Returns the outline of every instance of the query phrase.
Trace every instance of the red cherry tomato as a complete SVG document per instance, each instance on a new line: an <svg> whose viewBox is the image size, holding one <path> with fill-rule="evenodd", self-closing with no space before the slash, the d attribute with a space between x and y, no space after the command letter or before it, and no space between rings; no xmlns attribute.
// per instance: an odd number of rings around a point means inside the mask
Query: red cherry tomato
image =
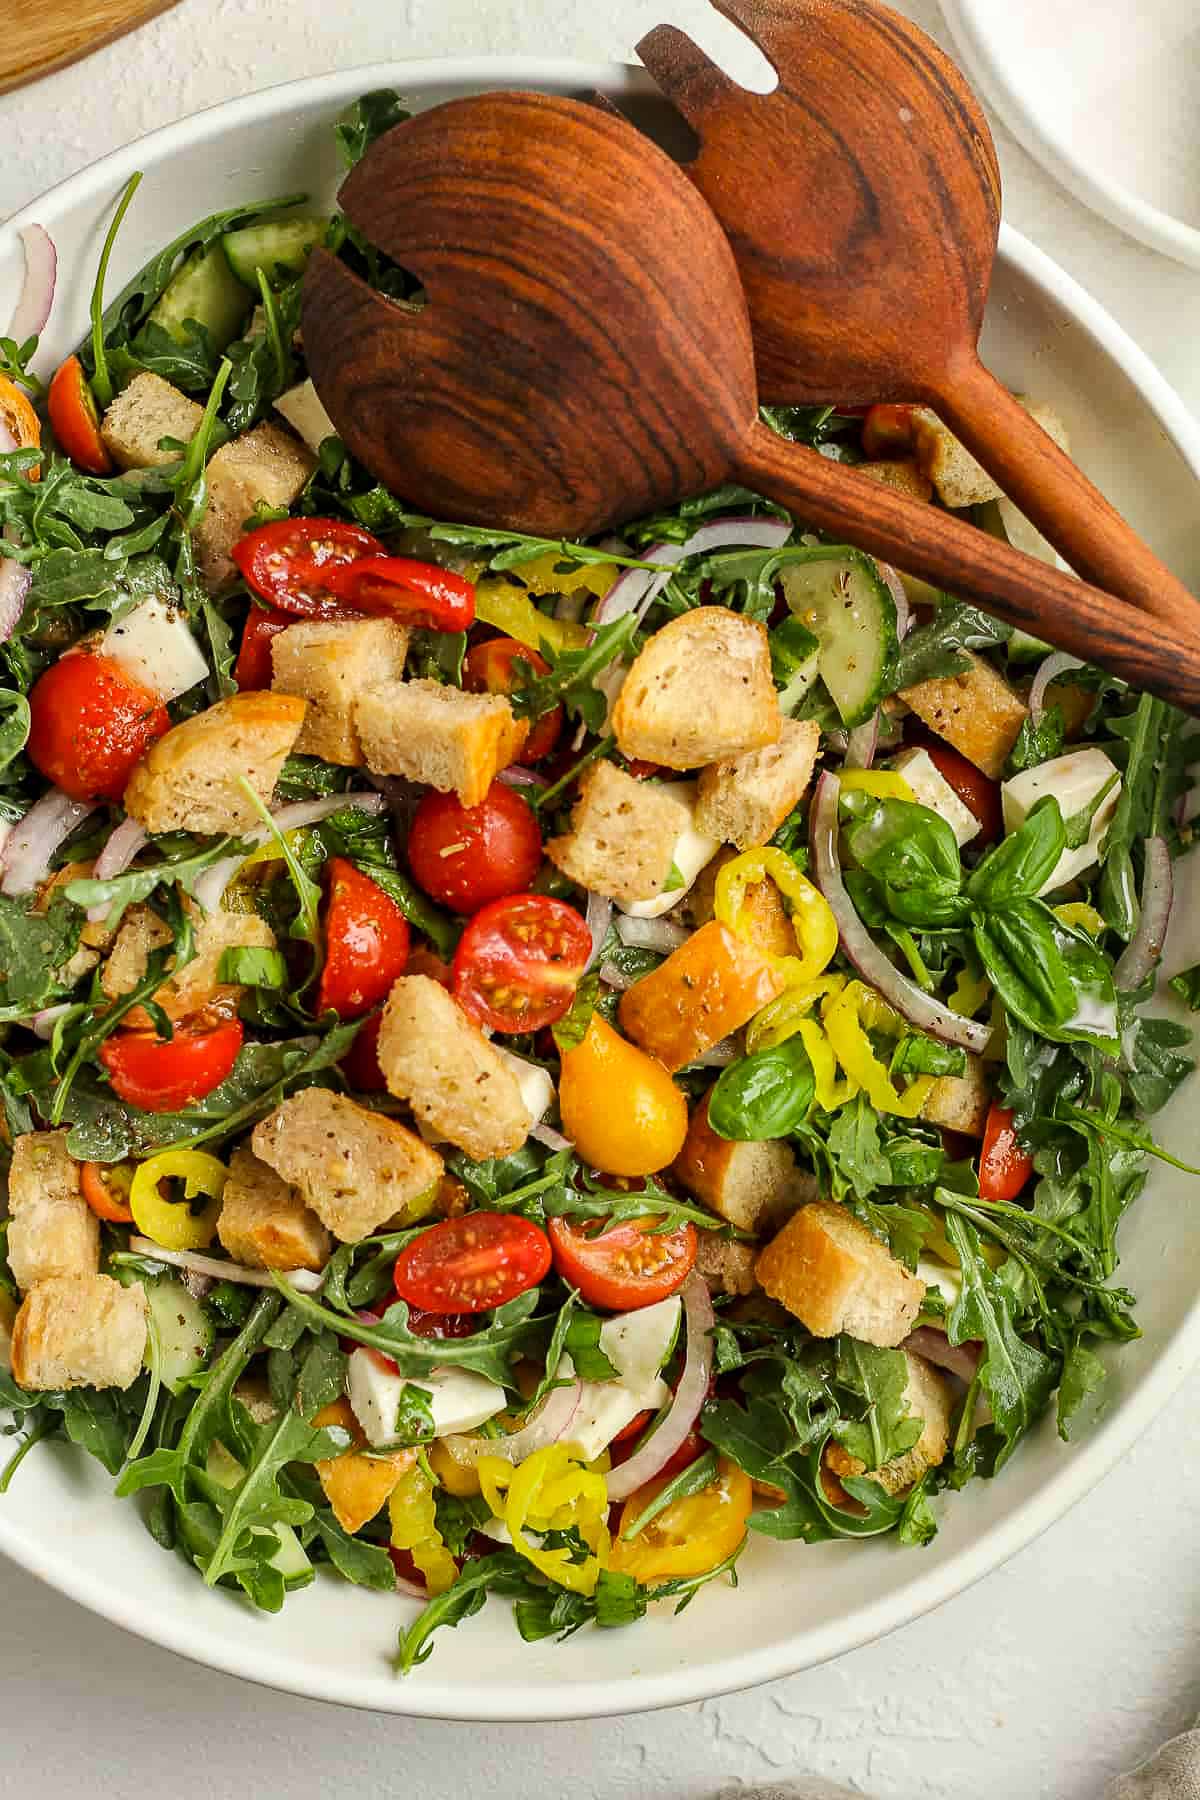
<svg viewBox="0 0 1200 1800"><path fill-rule="evenodd" d="M613 1311L626 1311L652 1304L678 1291L694 1265L697 1252L696 1230L690 1223L664 1233L653 1232L654 1217L632 1220L597 1233L560 1218L551 1219L548 1226L556 1271L579 1292L586 1303Z"/></svg>
<svg viewBox="0 0 1200 1800"><path fill-rule="evenodd" d="M130 678L115 661L102 655L80 651L66 654L41 675L30 693L32 724L26 752L40 772L74 799L120 800L133 770L150 744L171 727L165 705L147 688Z"/></svg>
<svg viewBox="0 0 1200 1800"><path fill-rule="evenodd" d="M59 367L51 381L47 396L47 407L50 423L59 446L75 465L93 475L102 476L110 473L113 466L109 452L101 434L99 413L95 399L78 356L72 355Z"/></svg>
<svg viewBox="0 0 1200 1800"><path fill-rule="evenodd" d="M345 618L354 616L355 609L336 596L332 584L335 573L349 563L383 554L383 545L370 532L350 522L326 518L294 518L269 523L250 532L234 544L230 555L250 589L279 609L297 616Z"/></svg>
<svg viewBox="0 0 1200 1800"><path fill-rule="evenodd" d="M345 1056L341 1060L340 1066L352 1090L361 1093L383 1093L387 1091L387 1083L378 1059L378 1045L382 1020L378 1015L364 1021Z"/></svg>
<svg viewBox="0 0 1200 1800"><path fill-rule="evenodd" d="M478 1211L440 1222L423 1232L402 1251L395 1264L394 1283L398 1297L426 1312L472 1314L499 1307L542 1281L551 1266L551 1248L545 1233L531 1222L515 1214Z"/></svg>
<svg viewBox="0 0 1200 1800"><path fill-rule="evenodd" d="M915 409L912 404L877 404L869 408L865 417L862 437L863 451L868 458L879 459L904 458L912 452L916 439Z"/></svg>
<svg viewBox="0 0 1200 1800"><path fill-rule="evenodd" d="M475 586L463 576L434 564L410 558L375 554L330 568L327 574L329 590L356 611L393 617L407 626L450 632L465 632L475 619Z"/></svg>
<svg viewBox="0 0 1200 1800"><path fill-rule="evenodd" d="M453 993L471 1017L501 1033L530 1033L555 1022L569 1010L578 982L592 953L591 936L580 914L564 902L541 895L523 894L496 901L475 914L464 932L453 960Z"/></svg>
<svg viewBox="0 0 1200 1800"><path fill-rule="evenodd" d="M410 955L406 973L412 975L419 974L427 976L450 991L452 987L452 970L450 964L443 960L429 944L422 941L414 946Z"/></svg>
<svg viewBox="0 0 1200 1800"><path fill-rule="evenodd" d="M987 1201L1012 1201L1020 1195L1033 1171L1033 1160L1021 1145L1013 1128L1013 1110L994 1104L989 1109L980 1157L979 1193L981 1199Z"/></svg>
<svg viewBox="0 0 1200 1800"><path fill-rule="evenodd" d="M541 832L531 808L517 793L497 779L479 806L466 809L456 795L430 791L423 796L414 815L407 843L408 860L416 882L432 898L459 913L472 913L498 898L527 889L543 863Z"/></svg>
<svg viewBox="0 0 1200 1800"><path fill-rule="evenodd" d="M235 681L241 691L262 691L270 688L273 681L272 642L279 633L295 623L294 617L282 611L252 606L245 624L234 672Z"/></svg>
<svg viewBox="0 0 1200 1800"><path fill-rule="evenodd" d="M974 842L979 848L998 839L1002 831L1002 809L1000 784L992 780L956 750L944 743L930 742L925 745L928 755L945 780L980 824L980 833Z"/></svg>
<svg viewBox="0 0 1200 1800"><path fill-rule="evenodd" d="M437 1339L460 1339L472 1336L477 1328L470 1313L443 1313L425 1310L418 1306L409 1306L408 1328L415 1335Z"/></svg>
<svg viewBox="0 0 1200 1800"><path fill-rule="evenodd" d="M463 687L470 692L487 692L508 695L532 676L549 674L549 664L536 650L512 638L498 637L473 645L467 652L463 667ZM551 752L558 741L565 715L561 704L535 721L517 760L520 764L533 764ZM514 672L514 663L527 665L525 673Z"/></svg>
<svg viewBox="0 0 1200 1800"><path fill-rule="evenodd" d="M144 1111L161 1113L178 1111L210 1094L231 1073L245 1037L241 1022L234 1019L209 1029L189 1031L178 1027L170 1040L159 1039L150 1032L126 1031L107 1039L100 1047L100 1059L108 1072L113 1090L125 1102Z"/></svg>
<svg viewBox="0 0 1200 1800"><path fill-rule="evenodd" d="M344 1020L360 1017L384 1000L405 968L409 951L409 926L398 906L378 885L346 859L335 856L328 863L328 899L324 917L325 957L318 992L317 1013L331 1010Z"/></svg>

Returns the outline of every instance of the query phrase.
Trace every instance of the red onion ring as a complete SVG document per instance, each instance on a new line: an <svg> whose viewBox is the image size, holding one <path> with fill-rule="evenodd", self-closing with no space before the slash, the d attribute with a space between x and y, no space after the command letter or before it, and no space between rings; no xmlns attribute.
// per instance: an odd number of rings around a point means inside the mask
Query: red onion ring
<svg viewBox="0 0 1200 1800"><path fill-rule="evenodd" d="M25 258L25 279L7 332L19 346L41 333L49 317L54 298L57 270L57 253L53 241L42 226L35 223L23 228L20 233Z"/></svg>
<svg viewBox="0 0 1200 1800"><path fill-rule="evenodd" d="M819 779L810 812L810 843L814 857L814 878L837 920L842 950L864 980L879 991L889 1004L912 1024L941 1040L980 1054L986 1048L991 1036L991 1027L960 1016L922 991L898 970L872 938L857 913L842 880L837 844L840 783L836 776L826 770Z"/></svg>
<svg viewBox="0 0 1200 1800"><path fill-rule="evenodd" d="M72 1003L66 1002L47 1007L36 1013L31 1021L31 1029L40 1040L48 1041L52 1038L55 1024L60 1017L72 1010Z"/></svg>
<svg viewBox="0 0 1200 1800"><path fill-rule="evenodd" d="M846 768L853 770L869 770L872 766L878 745L881 710L877 708L870 720L852 730L848 735L844 759Z"/></svg>
<svg viewBox="0 0 1200 1800"><path fill-rule="evenodd" d="M741 1053L738 1043L731 1037L726 1037L701 1055L693 1059L692 1067L725 1067L738 1058Z"/></svg>
<svg viewBox="0 0 1200 1800"><path fill-rule="evenodd" d="M692 934L688 929L664 916L649 918L634 917L618 912L616 916L617 935L626 947L643 948L668 954L681 946Z"/></svg>
<svg viewBox="0 0 1200 1800"><path fill-rule="evenodd" d="M560 1132L542 1122L536 1122L529 1127L528 1136L554 1152L568 1151L574 1148L572 1142Z"/></svg>
<svg viewBox="0 0 1200 1800"><path fill-rule="evenodd" d="M1064 673L1086 666L1082 660L1067 653L1056 651L1044 659L1038 668L1030 691L1028 703L1033 726L1039 725L1045 710L1045 698L1048 687Z"/></svg>
<svg viewBox="0 0 1200 1800"><path fill-rule="evenodd" d="M481 1456L492 1455L516 1465L539 1450L564 1439L577 1414L582 1396L582 1382L576 1377L569 1385L552 1389L534 1416L520 1430L507 1436L492 1438L470 1435L451 1435L441 1440L455 1460L465 1467L473 1467Z"/></svg>
<svg viewBox="0 0 1200 1800"><path fill-rule="evenodd" d="M98 809L98 802L78 802L54 787L40 798L9 834L0 857L0 893L10 897L33 892L49 873L50 860L59 846L82 821Z"/></svg>
<svg viewBox="0 0 1200 1800"><path fill-rule="evenodd" d="M602 983L617 992L627 991L633 984L632 980L626 975L610 960L606 959L599 967L597 972Z"/></svg>
<svg viewBox="0 0 1200 1800"><path fill-rule="evenodd" d="M272 1274L277 1274L298 1292L314 1293L322 1287L324 1274L306 1270L274 1270L256 1269L195 1252L170 1250L145 1237L134 1235L129 1238L129 1249L135 1253L168 1265L219 1281L226 1280L237 1284L265 1288L273 1285Z"/></svg>
<svg viewBox="0 0 1200 1800"><path fill-rule="evenodd" d="M952 1373L969 1385L977 1370L984 1346L979 1341L971 1340L957 1346L950 1343L945 1332L933 1327L917 1327L903 1342L900 1347L920 1355L929 1362Z"/></svg>
<svg viewBox="0 0 1200 1800"><path fill-rule="evenodd" d="M1126 993L1136 991L1149 976L1160 960L1168 929L1173 901L1173 874L1169 850L1163 837L1155 836L1145 841L1145 865L1138 928L1114 968L1114 983L1118 990Z"/></svg>
<svg viewBox="0 0 1200 1800"><path fill-rule="evenodd" d="M344 793L284 806L271 814L277 832L284 833L314 824L338 811L351 807L376 816L386 809L387 799L380 793ZM272 834L264 824L241 834L242 842L252 847L246 851L233 853L207 869L197 881L193 890L194 897L205 912L214 912L219 908L225 889L254 851L271 841Z"/></svg>
<svg viewBox="0 0 1200 1800"><path fill-rule="evenodd" d="M93 870L93 879L101 881L111 880L124 873L148 841L148 834L141 825L127 817L114 831L98 857ZM107 903L100 903L88 909L88 920L93 923L102 922L108 915L110 909Z"/></svg>
<svg viewBox="0 0 1200 1800"><path fill-rule="evenodd" d="M608 1476L608 1500L622 1501L657 1474L685 1441L706 1399L714 1354L712 1333L716 1324L711 1298L703 1278L693 1270L681 1289L687 1332L685 1365L669 1411L651 1437L623 1464Z"/></svg>
<svg viewBox="0 0 1200 1800"><path fill-rule="evenodd" d="M544 788L549 785L547 778L533 770L518 764L512 764L498 773L497 779L503 784L516 789L524 787Z"/></svg>
<svg viewBox="0 0 1200 1800"><path fill-rule="evenodd" d="M643 564L675 563L689 557L725 548L782 548L793 530L791 521L774 517L722 517L703 525L682 544L657 543L642 555ZM670 569L658 576L644 567L625 570L601 601L593 617L593 625L610 623L628 612L637 610L639 622L670 579Z"/></svg>
<svg viewBox="0 0 1200 1800"><path fill-rule="evenodd" d="M395 1578L395 1588L397 1592L418 1601L424 1606L430 1598L427 1588L419 1585L411 1580L396 1573Z"/></svg>
<svg viewBox="0 0 1200 1800"><path fill-rule="evenodd" d="M911 623L910 605L902 579L896 570L890 565L881 561L876 561L876 567L879 575L892 596L896 612L896 628L898 640L902 641L909 631Z"/></svg>
<svg viewBox="0 0 1200 1800"><path fill-rule="evenodd" d="M587 966L589 970L598 956L605 941L614 911L614 904L611 898L589 891L588 895L585 919L592 941L592 949Z"/></svg>
<svg viewBox="0 0 1200 1800"><path fill-rule="evenodd" d="M32 578L31 570L10 557L2 557L0 561L0 644L9 640L19 624Z"/></svg>

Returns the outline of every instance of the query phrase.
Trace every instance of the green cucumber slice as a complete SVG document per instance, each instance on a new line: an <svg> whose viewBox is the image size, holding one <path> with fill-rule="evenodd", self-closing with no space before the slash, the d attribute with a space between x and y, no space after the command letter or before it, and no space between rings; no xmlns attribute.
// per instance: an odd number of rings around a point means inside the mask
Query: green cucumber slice
<svg viewBox="0 0 1200 1800"><path fill-rule="evenodd" d="M157 1332L161 1378L172 1393L178 1392L185 1379L201 1371L207 1364L214 1337L214 1326L203 1308L179 1281L170 1276L145 1284L148 1304Z"/></svg>
<svg viewBox="0 0 1200 1800"><path fill-rule="evenodd" d="M236 278L252 291L257 288L257 273L260 268L270 281L280 269L292 277L303 273L312 248L323 240L328 224L325 217L306 216L253 225L225 234L221 242L229 267Z"/></svg>
<svg viewBox="0 0 1200 1800"><path fill-rule="evenodd" d="M817 669L847 729L863 723L871 717L886 694L898 647L896 605L872 558L852 548L819 546L787 552L777 571L790 609L818 639Z"/></svg>
<svg viewBox="0 0 1200 1800"><path fill-rule="evenodd" d="M269 1559L270 1565L283 1576L286 1588L290 1591L310 1584L315 1578L315 1571L293 1527L283 1522L276 1522L269 1528L277 1540L278 1548ZM211 1481L231 1491L236 1488L245 1476L245 1467L217 1440L213 1440L207 1454L205 1472ZM265 1527L252 1528L255 1535L263 1535Z"/></svg>
<svg viewBox="0 0 1200 1800"><path fill-rule="evenodd" d="M185 321L194 320L207 329L215 349L221 352L239 334L251 307L251 298L247 289L235 276L219 243L187 259L168 285L149 315L150 320L160 325L179 341L186 341Z"/></svg>

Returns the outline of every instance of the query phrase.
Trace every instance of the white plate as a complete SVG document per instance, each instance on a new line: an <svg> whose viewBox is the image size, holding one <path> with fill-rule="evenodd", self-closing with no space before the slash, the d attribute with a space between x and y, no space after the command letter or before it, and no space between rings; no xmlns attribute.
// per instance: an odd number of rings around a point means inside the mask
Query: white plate
<svg viewBox="0 0 1200 1800"><path fill-rule="evenodd" d="M1200 13L1194 0L1051 0L942 0L943 11L965 64L986 99L1028 151L1083 202L1140 241L1180 261L1200 268L1200 136L1195 125L1200 102Z"/></svg>
<svg viewBox="0 0 1200 1800"><path fill-rule="evenodd" d="M909 1553L889 1543L803 1548L754 1539L740 1566L740 1590L705 1589L681 1621L665 1610L630 1631L585 1631L564 1644L522 1645L502 1602L437 1641L432 1661L400 1683L386 1661L398 1625L414 1605L353 1590L331 1579L290 1598L278 1618L255 1614L229 1595L211 1591L145 1533L130 1502L115 1502L99 1465L67 1446L39 1447L0 1504L0 1548L48 1582L129 1630L209 1665L293 1692L362 1707L453 1719L532 1720L617 1714L687 1702L783 1676L874 1639L951 1596L1010 1556L1084 1495L1166 1403L1200 1350L1194 1271L1200 1264L1200 1204L1184 1177L1159 1169L1124 1229L1121 1277L1138 1293L1145 1336L1117 1357L1107 1416L1078 1446L1063 1447L1048 1421L999 1479L937 1504L943 1527L931 1548ZM301 82L216 108L157 133L69 180L0 230L0 320L6 319L23 270L15 226L39 219L56 237L63 272L46 353L49 365L83 333L95 261L115 196L135 167L147 171L115 252L111 288L194 218L227 206L305 187L328 199L336 171L329 125L338 110L367 88L393 84L420 107L481 87L523 86L563 92L644 90L644 78L622 66L483 61L384 65ZM1181 575L1195 574L1200 431L1140 351L1086 294L1025 240L1004 232L987 330L987 360L1012 386L1050 401L1068 419L1082 462ZM1195 1095L1185 1092L1159 1125L1177 1151L1200 1148ZM1191 959L1178 945L1176 967Z"/></svg>

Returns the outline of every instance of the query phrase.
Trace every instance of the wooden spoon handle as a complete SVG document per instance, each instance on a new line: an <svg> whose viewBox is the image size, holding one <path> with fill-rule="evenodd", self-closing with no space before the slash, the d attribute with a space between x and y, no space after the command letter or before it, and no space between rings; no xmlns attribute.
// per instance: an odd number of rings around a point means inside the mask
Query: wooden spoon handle
<svg viewBox="0 0 1200 1800"><path fill-rule="evenodd" d="M1120 600L1020 552L959 519L917 502L811 450L785 442L759 422L747 436L734 478L779 502L811 526L879 557L957 597L974 602L1000 618L1102 667L1200 717L1200 604L1186 596L1191 616L1174 628L1142 614Z"/></svg>
<svg viewBox="0 0 1200 1800"><path fill-rule="evenodd" d="M933 396L935 409L1034 525L1081 577L1186 632L1196 629L1196 602L1188 591L1022 405L974 355L958 358L942 377Z"/></svg>

